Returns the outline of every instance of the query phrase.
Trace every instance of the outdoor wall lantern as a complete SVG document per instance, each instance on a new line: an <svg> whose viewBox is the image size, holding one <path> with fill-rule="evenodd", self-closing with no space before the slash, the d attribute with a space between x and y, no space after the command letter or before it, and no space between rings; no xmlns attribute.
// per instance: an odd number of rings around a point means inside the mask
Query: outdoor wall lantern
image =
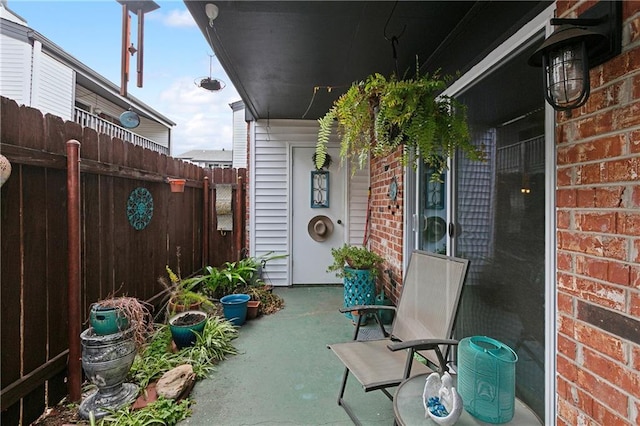
<svg viewBox="0 0 640 426"><path fill-rule="evenodd" d="M529 65L543 68L543 79L545 99L555 110L562 111L570 110L582 106L588 99L590 92L589 69L614 57L621 52L622 24L622 2L602 0L580 15L577 19L563 18L553 18L550 25L561 26L551 34L529 59Z"/></svg>

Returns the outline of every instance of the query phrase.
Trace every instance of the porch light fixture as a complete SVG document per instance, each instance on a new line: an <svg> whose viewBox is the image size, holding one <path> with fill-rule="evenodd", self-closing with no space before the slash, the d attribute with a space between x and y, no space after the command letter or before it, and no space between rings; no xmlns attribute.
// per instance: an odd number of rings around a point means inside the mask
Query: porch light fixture
<svg viewBox="0 0 640 426"><path fill-rule="evenodd" d="M213 21L217 18L219 11L219 10L218 6L212 3L209 3L205 5L205 13L209 20L209 26L213 28Z"/></svg>
<svg viewBox="0 0 640 426"><path fill-rule="evenodd" d="M551 34L529 59L529 65L543 68L543 79L545 99L555 110L562 111L570 110L582 106L588 99L590 92L589 69L614 57L621 52L622 22L622 1L606 1L602 0L575 19L563 18L553 18L550 25L561 26Z"/></svg>

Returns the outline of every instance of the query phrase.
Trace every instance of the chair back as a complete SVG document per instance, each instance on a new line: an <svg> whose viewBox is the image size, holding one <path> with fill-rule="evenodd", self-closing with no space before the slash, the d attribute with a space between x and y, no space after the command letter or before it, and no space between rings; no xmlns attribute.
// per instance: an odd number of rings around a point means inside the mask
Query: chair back
<svg viewBox="0 0 640 426"><path fill-rule="evenodd" d="M392 335L396 338L405 341L420 339L446 339L451 338L463 284L467 272L469 260L416 250L412 254L404 282L394 322Z"/></svg>

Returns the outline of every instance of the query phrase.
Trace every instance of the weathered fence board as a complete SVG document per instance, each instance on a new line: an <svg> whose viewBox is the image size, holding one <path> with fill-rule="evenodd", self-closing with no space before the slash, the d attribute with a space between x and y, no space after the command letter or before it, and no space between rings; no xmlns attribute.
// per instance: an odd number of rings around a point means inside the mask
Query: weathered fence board
<svg viewBox="0 0 640 426"><path fill-rule="evenodd" d="M87 321L90 304L111 294L130 295L147 301L162 290L157 277L166 275L165 264L177 269L177 248L181 251L180 267L183 276L191 275L206 265L218 266L227 261L236 261L245 241L246 169L208 170L110 137L50 115L43 116L38 110L18 105L12 100L1 98L0 152L8 158L13 168L11 177L1 188L0 217L1 253L0 286L2 363L1 367L2 401L2 425L29 424L43 412L46 406L56 404L67 392L65 382L68 351L68 250L66 144L71 138L80 142L80 276L82 321ZM224 236L215 231L215 183L231 183L234 188L233 196L243 207L233 212L241 218L240 224ZM132 191L138 187L146 188L153 197L153 216L146 228L137 231L130 225L127 213L127 202ZM188 179L183 193L171 193L166 181L168 177ZM207 206L203 192L205 176L210 182ZM202 247L208 234L208 258L204 257ZM202 228L208 222L208 233Z"/></svg>

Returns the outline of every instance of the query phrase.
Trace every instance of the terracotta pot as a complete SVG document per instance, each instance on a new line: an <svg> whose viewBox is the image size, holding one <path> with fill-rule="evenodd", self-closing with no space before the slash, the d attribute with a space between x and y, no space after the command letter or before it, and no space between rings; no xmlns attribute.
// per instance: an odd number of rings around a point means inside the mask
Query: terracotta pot
<svg viewBox="0 0 640 426"><path fill-rule="evenodd" d="M247 320L254 319L257 317L259 311L259 307L261 303L261 301L257 300L249 300L247 304Z"/></svg>
<svg viewBox="0 0 640 426"><path fill-rule="evenodd" d="M169 179L170 189L171 187L171 192L184 192L184 188L186 181L185 179Z"/></svg>

